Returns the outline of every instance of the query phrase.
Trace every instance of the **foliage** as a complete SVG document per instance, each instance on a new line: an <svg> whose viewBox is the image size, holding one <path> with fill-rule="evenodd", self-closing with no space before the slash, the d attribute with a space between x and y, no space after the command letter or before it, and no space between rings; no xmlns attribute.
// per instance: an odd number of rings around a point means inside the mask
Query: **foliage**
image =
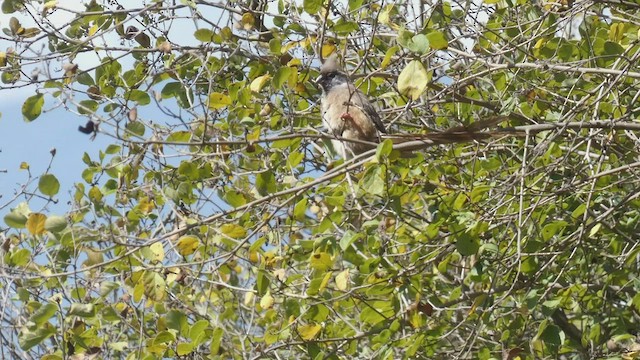
<svg viewBox="0 0 640 360"><path fill-rule="evenodd" d="M175 358L456 358L501 359L633 357L640 328L639 229L637 108L640 6L631 1L529 1L521 0L402 2L305 0L301 1L91 1L78 12L57 1L3 0L3 42L13 44L0 52L2 90L31 86L37 91L22 104L23 117L35 127L44 109L59 106L88 118L97 137L112 137L114 142L98 154L83 154L85 167L68 200L52 168L17 191L32 201L35 194L48 202L43 208L6 196L2 253L2 357L60 359L84 354L108 358L149 359ZM411 156L402 156L390 141L346 162L331 156L318 111L318 59L336 51L343 55L357 85L376 102L391 133L432 134L451 128L470 129L482 119L500 117L491 139L435 146L428 142ZM71 204L63 215L49 210L55 201Z"/></svg>

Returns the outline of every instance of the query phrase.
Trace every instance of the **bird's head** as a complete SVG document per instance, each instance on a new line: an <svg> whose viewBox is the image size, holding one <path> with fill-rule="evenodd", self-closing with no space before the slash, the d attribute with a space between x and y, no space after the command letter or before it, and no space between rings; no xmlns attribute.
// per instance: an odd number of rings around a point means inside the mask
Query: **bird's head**
<svg viewBox="0 0 640 360"><path fill-rule="evenodd" d="M331 88L347 83L349 79L346 73L344 73L339 63L337 53L335 53L326 58L323 64L320 68L320 76L316 79L315 83L321 87L322 91L326 94Z"/></svg>

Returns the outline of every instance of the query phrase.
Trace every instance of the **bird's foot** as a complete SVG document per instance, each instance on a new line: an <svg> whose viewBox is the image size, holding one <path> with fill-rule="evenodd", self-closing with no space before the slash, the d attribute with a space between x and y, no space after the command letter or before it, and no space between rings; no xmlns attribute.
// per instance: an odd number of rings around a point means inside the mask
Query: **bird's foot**
<svg viewBox="0 0 640 360"><path fill-rule="evenodd" d="M340 117L340 119L347 121L352 121L354 120L351 114L347 113L343 113Z"/></svg>

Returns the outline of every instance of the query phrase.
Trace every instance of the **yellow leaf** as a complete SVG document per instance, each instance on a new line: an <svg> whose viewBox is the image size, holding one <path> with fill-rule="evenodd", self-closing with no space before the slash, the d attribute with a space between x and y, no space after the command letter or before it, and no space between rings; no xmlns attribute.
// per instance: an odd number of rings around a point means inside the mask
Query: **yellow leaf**
<svg viewBox="0 0 640 360"><path fill-rule="evenodd" d="M92 36L97 32L98 28L97 24L94 24L89 30L88 36Z"/></svg>
<svg viewBox="0 0 640 360"><path fill-rule="evenodd" d="M149 248L151 251L153 258L152 260L156 262L161 262L164 258L165 254L163 246L161 242L157 242L149 246Z"/></svg>
<svg viewBox="0 0 640 360"><path fill-rule="evenodd" d="M147 214L152 211L155 207L155 204L153 200L151 200L147 197L143 197L140 201L138 207L139 205L139 209L144 213Z"/></svg>
<svg viewBox="0 0 640 360"><path fill-rule="evenodd" d="M179 238L176 245L179 253L183 256L187 256L193 254L200 244L199 240L196 236L187 235Z"/></svg>
<svg viewBox="0 0 640 360"><path fill-rule="evenodd" d="M339 290L344 291L348 288L349 280L349 269L345 269L345 270L339 273L335 278L336 286Z"/></svg>
<svg viewBox="0 0 640 360"><path fill-rule="evenodd" d="M271 296L270 292L268 292L261 298L260 303L261 308L265 310L270 308L272 307L274 302L274 298Z"/></svg>
<svg viewBox="0 0 640 360"><path fill-rule="evenodd" d="M244 30L251 30L254 26L255 22L255 18L253 14L249 12L245 12L242 16L241 22L243 26Z"/></svg>
<svg viewBox="0 0 640 360"><path fill-rule="evenodd" d="M33 235L42 235L45 231L45 227L46 215L39 213L31 213L28 218L26 222L26 227L29 232Z"/></svg>
<svg viewBox="0 0 640 360"><path fill-rule="evenodd" d="M253 300L255 296L254 293L249 291L250 292L246 292L244 296L244 302L243 300L244 305L248 307L249 306L253 303Z"/></svg>
<svg viewBox="0 0 640 360"><path fill-rule="evenodd" d="M100 190L97 186L93 186L89 191L89 193L88 194L90 199L94 202L99 202L102 200L103 196L102 192Z"/></svg>
<svg viewBox="0 0 640 360"><path fill-rule="evenodd" d="M298 328L298 332L303 340L308 341L314 339L321 329L321 325L317 324L306 324L308 325L303 325L299 327Z"/></svg>
<svg viewBox="0 0 640 360"><path fill-rule="evenodd" d="M333 266L333 262L329 254L325 252L318 252L320 253L315 253L310 256L310 264L312 268L316 270L325 271L329 269Z"/></svg>
<svg viewBox="0 0 640 360"><path fill-rule="evenodd" d="M58 2L57 0L53 0L51 1L47 1L44 5L44 9L52 9L56 7Z"/></svg>
<svg viewBox="0 0 640 360"><path fill-rule="evenodd" d="M418 99L426 89L427 86L430 80L429 74L421 62L417 60L413 60L403 69L398 78L398 89L401 94L410 97L414 100Z"/></svg>
<svg viewBox="0 0 640 360"><path fill-rule="evenodd" d="M321 283L318 290L319 292L324 290L329 282L331 278L332 273L330 272L325 273L325 274Z"/></svg>
<svg viewBox="0 0 640 360"><path fill-rule="evenodd" d="M385 54L385 56L382 62L381 63L381 69L383 69L387 67L391 61L392 58L399 49L399 47L398 46L394 46L390 48L389 48Z"/></svg>
<svg viewBox="0 0 640 360"><path fill-rule="evenodd" d="M250 85L250 90L253 92L257 93L261 91L262 89L270 79L272 77L268 74L265 74L254 79Z"/></svg>
<svg viewBox="0 0 640 360"><path fill-rule="evenodd" d="M235 239L244 238L246 235L246 231L242 226L235 224L225 224L221 226L220 230L223 234Z"/></svg>
<svg viewBox="0 0 640 360"><path fill-rule="evenodd" d="M26 170L29 169L29 164L25 162L21 162L20 167L18 167L22 170Z"/></svg>
<svg viewBox="0 0 640 360"><path fill-rule="evenodd" d="M336 47L334 44L330 43L331 44L326 44L322 46L322 50L321 50L323 59L324 58L326 58L336 51Z"/></svg>
<svg viewBox="0 0 640 360"><path fill-rule="evenodd" d="M209 94L209 102L208 104L209 108L216 109L220 109L225 107L231 104L232 103L231 98L227 95L220 93L216 92Z"/></svg>

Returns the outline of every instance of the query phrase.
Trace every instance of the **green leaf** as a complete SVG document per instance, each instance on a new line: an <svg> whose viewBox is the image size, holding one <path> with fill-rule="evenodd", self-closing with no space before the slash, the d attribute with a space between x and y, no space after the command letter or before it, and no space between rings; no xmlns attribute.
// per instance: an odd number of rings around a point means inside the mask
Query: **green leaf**
<svg viewBox="0 0 640 360"><path fill-rule="evenodd" d="M197 342L201 340L205 335L205 331L209 326L209 321L205 320L200 320L193 324L193 325L190 330L189 337L192 341L193 342Z"/></svg>
<svg viewBox="0 0 640 360"><path fill-rule="evenodd" d="M134 101L140 105L148 105L151 101L151 99L148 93L144 91L136 89L133 89L125 94L125 98L131 101Z"/></svg>
<svg viewBox="0 0 640 360"><path fill-rule="evenodd" d="M171 133L166 139L167 142L183 142L185 143L190 141L191 139L192 133L189 131L178 131Z"/></svg>
<svg viewBox="0 0 640 360"><path fill-rule="evenodd" d="M95 113L98 108L99 104L97 101L91 100L83 100L78 103L78 112L83 115Z"/></svg>
<svg viewBox="0 0 640 360"><path fill-rule="evenodd" d="M619 44L614 42L608 41L607 40L604 44L604 54L607 55L611 55L616 56L621 54L625 51L623 47Z"/></svg>
<svg viewBox="0 0 640 360"><path fill-rule="evenodd" d="M304 11L308 13L309 14L313 15L319 12L323 5L323 0L303 0L303 5Z"/></svg>
<svg viewBox="0 0 640 360"><path fill-rule="evenodd" d="M130 133L131 134L138 136L143 136L146 130L146 128L143 122L139 121L130 121L125 125L125 129L127 129Z"/></svg>
<svg viewBox="0 0 640 360"><path fill-rule="evenodd" d="M37 310L32 315L29 320L33 322L37 326L41 326L45 324L48 320L56 314L58 308L55 304L47 302L43 305Z"/></svg>
<svg viewBox="0 0 640 360"><path fill-rule="evenodd" d="M23 214L19 213L15 211L11 211L6 215L4 216L4 220L7 225L12 228L18 229L23 228L25 228L28 217Z"/></svg>
<svg viewBox="0 0 640 360"><path fill-rule="evenodd" d="M456 248L460 254L464 256L468 256L475 255L478 251L480 247L480 243L478 238L473 236L466 232L461 232L456 238Z"/></svg>
<svg viewBox="0 0 640 360"><path fill-rule="evenodd" d="M47 218L44 225L45 226L45 230L55 233L61 232L63 230L67 227L67 221L65 217L61 216L52 215Z"/></svg>
<svg viewBox="0 0 640 360"><path fill-rule="evenodd" d="M221 328L217 328L213 331L212 335L210 349L210 353L213 354L218 354L218 353L220 349L220 345L223 338L224 330Z"/></svg>
<svg viewBox="0 0 640 360"><path fill-rule="evenodd" d="M224 196L224 200L230 205L234 207L238 207L244 205L247 201L243 194L233 190L229 189L225 191Z"/></svg>
<svg viewBox="0 0 640 360"><path fill-rule="evenodd" d="M91 304L87 304L73 303L70 308L68 316L69 315L71 315L86 318L91 318L95 316L96 314L96 310L95 305Z"/></svg>
<svg viewBox="0 0 640 360"><path fill-rule="evenodd" d="M559 234L568 224L566 221L560 220L545 225L542 230L542 237L544 241L547 241L557 234Z"/></svg>
<svg viewBox="0 0 640 360"><path fill-rule="evenodd" d="M263 196L270 194L275 193L277 189L276 184L275 176L271 170L270 170L259 173L256 177L256 188L259 194Z"/></svg>
<svg viewBox="0 0 640 360"><path fill-rule="evenodd" d="M279 68L274 76L273 81L273 85L275 89L279 90L285 82L289 81L288 80L296 70L295 68L289 67L282 67L280 68Z"/></svg>
<svg viewBox="0 0 640 360"><path fill-rule="evenodd" d="M44 94L38 94L28 98L24 103L22 107L22 113L25 121L32 121L36 119L41 114L44 103Z"/></svg>
<svg viewBox="0 0 640 360"><path fill-rule="evenodd" d="M176 353L180 356L183 356L189 354L193 351L194 347L191 343L186 343L182 342L184 343L180 343L177 345L177 349Z"/></svg>
<svg viewBox="0 0 640 360"><path fill-rule="evenodd" d="M386 157L392 152L393 148L393 142L389 139L385 139L383 142L378 145L376 153L376 158L380 161L385 157Z"/></svg>
<svg viewBox="0 0 640 360"><path fill-rule="evenodd" d="M384 192L384 183L383 176L384 174L382 166L376 165L371 165L367 170L363 176L362 181L362 189L366 192L373 195L382 195Z"/></svg>
<svg viewBox="0 0 640 360"><path fill-rule="evenodd" d="M198 41L207 43L213 41L215 34L212 30L206 29L199 29L195 31L194 36Z"/></svg>
<svg viewBox="0 0 640 360"><path fill-rule="evenodd" d="M406 44L407 48L412 51L420 54L424 54L428 52L430 43L428 37L423 34L417 34L410 39Z"/></svg>
<svg viewBox="0 0 640 360"><path fill-rule="evenodd" d="M294 207L293 215L294 219L298 221L302 221L304 220L306 216L305 216L307 209L307 205L308 199L305 197L298 201Z"/></svg>
<svg viewBox="0 0 640 360"><path fill-rule="evenodd" d="M358 239L363 238L363 235L360 233L356 233L351 230L347 230L343 235L339 243L341 249L344 251L355 241Z"/></svg>
<svg viewBox="0 0 640 360"><path fill-rule="evenodd" d="M424 91L425 91L430 80L430 75L424 67L421 62L417 60L413 60L403 69L398 78L398 89L401 94L409 97L414 100L418 99Z"/></svg>
<svg viewBox="0 0 640 360"><path fill-rule="evenodd" d="M38 187L40 192L50 197L55 195L58 193L60 186L58 179L52 174L45 174L40 177Z"/></svg>
<svg viewBox="0 0 640 360"><path fill-rule="evenodd" d="M45 340L57 333L56 332L57 328L48 324L44 326L37 327L35 331L31 331L27 329L25 329L20 333L19 338L19 344L22 349L26 351L37 345L41 344Z"/></svg>
<svg viewBox="0 0 640 360"><path fill-rule="evenodd" d="M431 48L435 50L442 50L448 48L448 42L443 32L438 31L434 31L426 35L426 37Z"/></svg>

